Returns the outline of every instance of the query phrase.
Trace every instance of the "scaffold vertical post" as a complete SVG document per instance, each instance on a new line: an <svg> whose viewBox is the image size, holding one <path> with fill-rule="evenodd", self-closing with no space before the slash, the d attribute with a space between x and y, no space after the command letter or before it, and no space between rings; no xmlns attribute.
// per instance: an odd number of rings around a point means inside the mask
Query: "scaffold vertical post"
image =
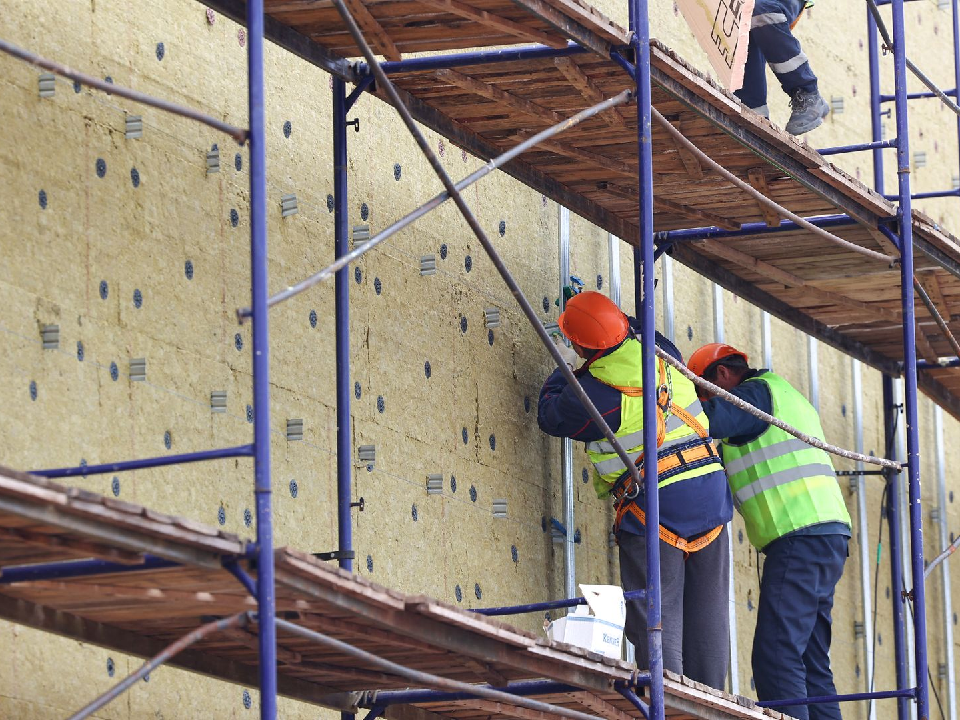
<svg viewBox="0 0 960 720"><path fill-rule="evenodd" d="M872 141L876 142L882 139L881 89L880 83L878 30L875 19L867 6L867 32L869 67ZM874 188L879 194L884 195L883 156L883 149L876 148L872 151L873 163Z"/></svg>
<svg viewBox="0 0 960 720"><path fill-rule="evenodd" d="M649 529L646 546L647 578L647 635L651 678L650 691L650 716L652 720L663 720L664 709L660 566L660 546L656 530L659 526L657 453L649 450L657 447L657 393L652 391L655 386L655 317L653 216L652 125L648 0L631 0L630 8L637 89L639 184L639 230L638 243L642 268L642 313L638 311L643 349L642 386L649 390L643 394L643 445L646 450L643 461L646 508L646 525Z"/></svg>
<svg viewBox="0 0 960 720"><path fill-rule="evenodd" d="M900 590L903 586L902 556L900 540L901 536L901 483L899 474L888 472L885 477L887 486L886 514L888 523L889 539L891 600L892 620L894 639L894 655L897 690L904 689L908 687L904 626L904 602ZM899 411L895 398L893 385L894 380L890 375L884 374L882 379L885 438L888 458L898 460L898 446L896 429ZM898 720L910 720L910 706L907 698L897 698Z"/></svg>
<svg viewBox="0 0 960 720"><path fill-rule="evenodd" d="M351 514L352 482L351 398L350 369L349 264L335 273L335 307L337 462L338 532L339 567L349 571L353 571L353 561L348 555L352 550L352 518ZM348 159L347 142L347 112L346 87L344 79L333 77L333 134L335 254L338 259L349 252L349 224L347 166ZM343 711L341 720L352 720L356 715Z"/></svg>
<svg viewBox="0 0 960 720"><path fill-rule="evenodd" d="M337 427L338 550L342 555L352 551L352 528L351 505L352 493L351 392L350 379L349 266L345 266L335 274L335 308ZM335 237L335 252L337 259L350 252L349 241L347 165L346 84L341 78L333 78L334 207ZM353 561L347 557L340 557L339 566L347 570L353 570Z"/></svg>
<svg viewBox="0 0 960 720"><path fill-rule="evenodd" d="M255 486L257 523L257 570L260 690L260 720L275 720L277 695L274 564L272 529L271 486L269 352L268 311L268 270L266 204L266 182L263 0L247 0L248 55L248 109L250 168L250 186L252 325Z"/></svg>
<svg viewBox="0 0 960 720"><path fill-rule="evenodd" d="M897 163L899 206L898 210L901 256L901 281L904 363L904 414L907 442L907 471L911 546L910 551L913 582L911 592L913 610L917 713L920 720L925 720L929 717L924 576L918 421L918 399L916 358L913 244L910 169L909 134L904 9L904 0L892 0L895 85L895 107L898 144L897 149Z"/></svg>

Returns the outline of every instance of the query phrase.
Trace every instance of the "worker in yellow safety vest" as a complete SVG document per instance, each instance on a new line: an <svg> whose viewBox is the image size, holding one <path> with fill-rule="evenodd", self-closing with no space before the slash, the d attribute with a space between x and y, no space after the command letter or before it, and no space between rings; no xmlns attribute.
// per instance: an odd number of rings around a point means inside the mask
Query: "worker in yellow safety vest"
<svg viewBox="0 0 960 720"><path fill-rule="evenodd" d="M752 661L756 690L759 700L797 699L836 695L829 658L831 618L835 587L842 574L850 535L850 519L828 454L716 396L702 403L712 431L722 438L720 450L735 504L743 518L749 540L764 556ZM823 440L824 434L816 411L803 395L776 373L750 368L746 354L729 345L714 342L699 349L690 358L689 367L693 372L808 435ZM786 706L777 709L800 720L841 720L838 703Z"/></svg>
<svg viewBox="0 0 960 720"><path fill-rule="evenodd" d="M661 557L663 667L716 688L723 688L728 662L728 537L725 526L732 516L732 501L705 416L692 383L661 361L656 359L657 386L649 391L657 393L658 491L660 510L659 544ZM598 292L583 292L570 299L559 319L560 328L573 346L558 345L588 395L633 461L641 467L643 454L642 364L645 353L631 330L639 331L635 320L626 316L613 302ZM615 531L618 540L621 581L625 591L647 587L646 561L645 488L636 486L623 463L567 383L559 369L547 379L540 393L537 422L544 433L586 442L586 452L594 468L593 484L599 497L613 496L617 511ZM627 602L626 636L637 647L637 659L642 668L647 656L646 605L641 599ZM657 333L657 344L680 360L680 354L672 343Z"/></svg>

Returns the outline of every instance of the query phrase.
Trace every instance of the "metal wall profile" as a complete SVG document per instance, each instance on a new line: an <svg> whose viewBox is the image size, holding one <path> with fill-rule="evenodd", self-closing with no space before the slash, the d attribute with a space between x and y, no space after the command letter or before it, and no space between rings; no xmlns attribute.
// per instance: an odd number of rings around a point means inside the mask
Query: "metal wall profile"
<svg viewBox="0 0 960 720"><path fill-rule="evenodd" d="M897 143L881 144L878 13L869 13L873 142L830 151L872 150L877 191L883 192L882 151L889 147L897 152L899 218L897 245L900 251L902 336L904 357L903 416L898 418L891 377L884 380L885 415L889 454L898 455L894 434L903 437L904 472L887 475L897 676L897 688L820 698L759 703L769 707L833 700L846 701L897 698L900 720L913 711L919 718L929 718L922 514L920 498L917 368L913 290L913 228L912 224L907 69L916 70L905 54L903 0L891 0L893 34L884 44L893 50ZM260 718L270 720L277 718L277 626L312 642L329 643L329 639L276 617L271 486L269 308L296 293L268 297L267 211L263 0L246 1L249 128L235 128L201 114L124 89L121 96L216 127L249 144L251 302L238 316L252 321L253 442L249 445L89 468L102 471L227 458L253 457L257 541L249 552L258 569L255 582L237 567L234 574L257 599L256 623L259 660ZM637 104L638 218L635 256L635 313L641 324L644 387L655 387L655 240L716 238L717 228L689 228L654 236L654 224L650 32L647 0L629 0L631 48L612 48L604 60L627 71L634 87L520 143L527 147L593 115L634 100ZM328 555L347 571L353 570L351 487L354 469L351 420L353 389L350 372L349 263L404 225L399 222L371 239L369 226L354 226L352 241L365 244L351 249L348 176L347 112L356 95L347 96L344 65L329 65L335 73L332 85L332 128L336 262L295 292L334 274L336 352L338 549ZM636 480L640 484L640 474L551 341L547 331L459 192L467 183L453 183L417 126L386 74L416 67L449 68L482 61L507 63L536 57L562 57L588 51L574 42L565 48L534 48L461 54L379 63L343 0L332 1L366 63L352 68L361 93L375 77L377 92L394 106L446 190L409 217L411 221L449 199L454 202L520 306L535 333ZM641 592L648 606L646 631L649 655L637 659L650 672L636 674L633 685L617 687L641 713L654 720L665 720L659 547L655 542L647 547L648 586ZM566 476L572 473L572 456L564 449L565 592L572 599L575 573L572 477L567 498ZM569 280L569 211L560 207L559 295ZM656 393L643 394L644 447L657 447ZM610 294L619 301L619 246L610 235ZM953 8L956 88L960 85L960 31L957 0L950 0ZM665 316L672 320L672 259L664 258ZM657 492L645 493L646 522L654 528L660 523ZM66 69L3 44L1 49L62 75ZM723 341L722 290L714 292L714 335ZM642 460L645 482L657 484L656 453L647 453ZM470 183L523 151L515 149L493 160L470 178ZM768 313L762 319L764 363L773 364ZM42 332L42 347L59 348L59 329L47 325ZM374 445L357 447L359 465L370 467L376 458ZM146 380L146 360L130 360L130 380ZM303 420L289 420L286 438L303 439ZM471 685L464 691L505 701L504 694ZM427 475L426 491L434 495L442 486L442 475ZM861 405L855 407L858 449L862 449ZM293 195L281 199L285 216L297 211ZM214 390L210 408L217 413L227 400ZM494 516L506 516L506 502L499 498L492 503ZM102 81L69 71L76 80L100 88ZM207 172L219 170L219 153L207 156ZM909 592L911 613L904 612L900 583ZM86 474L83 467L56 470L65 476ZM861 372L854 366L854 392L859 397ZM633 690L646 684L647 702L639 700ZM955 689L950 685L950 713L955 718ZM827 223L849 224L850 217L828 218ZM251 616L245 615L219 622L246 622ZM528 702L525 707L543 711L543 703ZM490 312L484 316L488 327L497 327ZM865 534L867 521L861 509L860 531ZM815 363L815 349L811 347L811 372ZM943 564L944 588L950 578ZM915 673L908 677L906 657ZM952 103L941 91L934 96ZM913 633L905 643L902 630ZM859 497L865 497L861 478Z"/></svg>

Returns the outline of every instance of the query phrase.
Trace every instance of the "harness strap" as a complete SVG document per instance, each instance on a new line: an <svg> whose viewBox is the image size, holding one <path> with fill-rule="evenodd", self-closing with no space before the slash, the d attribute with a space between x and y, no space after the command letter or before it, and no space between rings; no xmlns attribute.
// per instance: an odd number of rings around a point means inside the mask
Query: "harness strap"
<svg viewBox="0 0 960 720"><path fill-rule="evenodd" d="M724 526L718 526L696 539L689 541L677 535L660 524L659 529L659 536L662 541L682 551L687 555L700 551L711 544L722 532ZM623 517L627 512L631 513L646 527L646 517L644 511L633 501L622 504L618 510L616 525L618 528Z"/></svg>

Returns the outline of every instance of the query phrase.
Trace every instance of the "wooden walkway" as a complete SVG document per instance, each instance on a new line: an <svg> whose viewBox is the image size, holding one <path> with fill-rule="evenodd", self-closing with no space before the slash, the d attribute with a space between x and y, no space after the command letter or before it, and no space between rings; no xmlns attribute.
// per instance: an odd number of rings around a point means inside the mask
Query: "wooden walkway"
<svg viewBox="0 0 960 720"><path fill-rule="evenodd" d="M399 73L392 76L416 119L483 159L491 158L533 133L632 85L626 72L609 58L612 49L626 45L631 34L580 0L351 0L347 3L375 50L393 61L413 52L446 51L537 42L557 48L574 39L592 51L563 57ZM674 245L675 259L781 319L877 369L899 376L902 352L899 268L859 255L803 230ZM896 256L898 251L877 230L879 223L895 223L895 206L824 159L809 146L740 106L738 100L655 41L652 46L653 106L710 157L788 209L804 217L848 213L858 224L830 230L855 244ZM611 110L537 147L503 168L507 173L624 240L637 242L636 105ZM736 229L747 223L779 224L780 218L703 165L656 124L653 131L655 219L656 231L708 226ZM266 0L270 39L351 82L358 79L355 66L346 60L358 55L331 3L311 0ZM960 333L960 242L916 210L913 216L917 278L955 333ZM921 372L920 388L960 419L960 368L945 368ZM916 302L918 355L928 361L955 354L923 304ZM215 0L211 5L237 18L237 0Z"/></svg>
<svg viewBox="0 0 960 720"><path fill-rule="evenodd" d="M135 655L148 656L209 620L256 608L256 601L224 567L222 562L244 556L246 541L183 518L164 515L141 506L0 468L0 618ZM637 717L637 711L612 688L615 680L630 680L633 666L538 636L424 596L406 596L325 564L302 552L287 547L276 551L277 616L408 667L463 682L501 685L522 680L549 679L583 689L538 699L608 718ZM362 691L407 688L410 682L283 631L278 638L279 684L281 694L315 704L339 707ZM171 664L233 682L257 685L257 639L255 627L210 636L174 658ZM670 718L781 718L779 713L758 709L747 699L730 696L669 674L665 685ZM178 566L75 577L9 582L11 567L95 557L125 564L140 564L145 553L182 563ZM493 709L489 701L472 700L423 706L436 716L455 718L531 718L530 711L506 706ZM240 564L255 575L247 560Z"/></svg>

